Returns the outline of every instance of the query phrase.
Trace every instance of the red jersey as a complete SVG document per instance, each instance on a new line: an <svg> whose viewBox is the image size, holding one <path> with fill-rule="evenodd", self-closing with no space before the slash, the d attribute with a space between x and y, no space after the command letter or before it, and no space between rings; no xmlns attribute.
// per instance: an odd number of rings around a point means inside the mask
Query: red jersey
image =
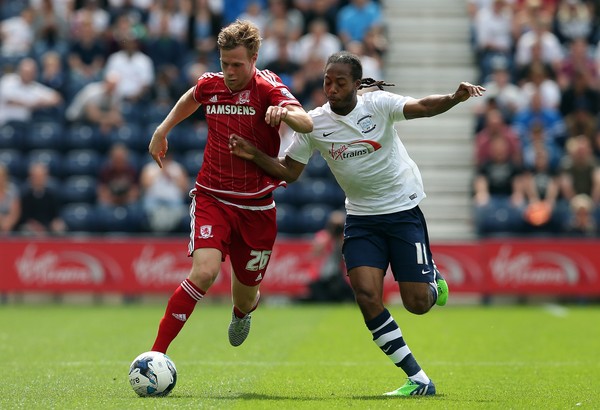
<svg viewBox="0 0 600 410"><path fill-rule="evenodd" d="M286 183L268 175L255 164L231 154L228 146L230 134L235 133L253 143L256 147L270 156L277 156L280 148L279 127L272 127L265 122L265 114L269 106L301 105L278 76L270 71L256 69L254 75L248 85L241 91L233 92L225 85L223 73L206 73L199 78L193 93L195 100L203 106L208 127L208 136L203 163L196 180L196 188L204 190L219 197L246 199L262 197Z"/></svg>

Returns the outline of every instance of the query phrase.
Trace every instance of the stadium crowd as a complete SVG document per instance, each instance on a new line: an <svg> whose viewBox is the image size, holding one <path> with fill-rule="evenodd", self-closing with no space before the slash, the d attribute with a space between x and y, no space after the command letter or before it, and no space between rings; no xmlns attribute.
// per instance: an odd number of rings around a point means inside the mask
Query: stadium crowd
<svg viewBox="0 0 600 410"><path fill-rule="evenodd" d="M600 230L600 2L596 0L468 0L473 49L480 75L480 81L488 90L476 107L475 152L476 169L473 186L475 219L477 231L481 236L500 235L564 235L582 237L598 236Z"/></svg>
<svg viewBox="0 0 600 410"><path fill-rule="evenodd" d="M382 79L383 63L388 44L379 0L4 0L0 5L0 232L34 234L76 232L180 233L189 231L188 194L201 164L207 129L201 116L186 120L170 134L170 157L162 173L151 161L146 149L153 131L182 93L205 71L220 71L215 38L221 27L238 18L252 20L261 30L264 40L256 67L275 71L308 110L325 102L321 85L324 62L331 53L345 49L361 56L365 77ZM600 0L467 0L473 52L486 93L475 106L475 168L473 198L475 229L479 235L547 235L598 236L600 225ZM343 208L344 196L321 157L314 156L300 181L275 191L280 232L291 235L312 234L323 227L331 211ZM283 148L292 134L282 126Z"/></svg>
<svg viewBox="0 0 600 410"><path fill-rule="evenodd" d="M4 0L0 6L0 232L38 235L71 232L179 233L189 231L188 194L201 164L206 138L206 125L201 115L187 120L170 133L169 156L161 173L146 151L153 131L184 91L192 86L203 72L220 70L215 38L222 27L238 18L252 20L261 30L263 42L257 67L277 73L307 110L323 104L322 72L327 56L344 48L360 55L367 77L380 78L387 43L380 2L370 0ZM315 157L301 181L276 191L279 231L291 235L312 234L323 227L331 211L343 208L344 196L323 162ZM283 148L292 134L282 127Z"/></svg>

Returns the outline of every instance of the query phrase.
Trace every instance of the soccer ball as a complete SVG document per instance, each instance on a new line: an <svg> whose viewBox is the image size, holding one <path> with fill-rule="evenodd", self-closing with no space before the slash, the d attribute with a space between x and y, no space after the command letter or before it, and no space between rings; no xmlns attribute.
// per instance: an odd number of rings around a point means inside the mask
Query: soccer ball
<svg viewBox="0 0 600 410"><path fill-rule="evenodd" d="M160 352L152 351L148 351L137 356L133 361L130 367L129 374L129 380L133 389L138 395L143 397L150 396L166 396L172 391L176 384L177 377L177 373L175 365L171 359L166 355Z"/></svg>

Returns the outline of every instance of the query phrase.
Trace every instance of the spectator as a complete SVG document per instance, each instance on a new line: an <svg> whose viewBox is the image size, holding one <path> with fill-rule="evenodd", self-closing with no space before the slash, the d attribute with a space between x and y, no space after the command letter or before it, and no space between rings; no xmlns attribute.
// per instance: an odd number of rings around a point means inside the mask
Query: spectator
<svg viewBox="0 0 600 410"><path fill-rule="evenodd" d="M514 82L520 86L521 86L527 81L528 81L532 71L532 67L537 66L543 67L543 71L549 78L554 79L556 78L556 69L560 67L556 67L544 60L542 53L542 44L539 40L532 44L530 52L530 58L526 64L518 65L515 69L515 75Z"/></svg>
<svg viewBox="0 0 600 410"><path fill-rule="evenodd" d="M517 41L515 53L515 63L519 69L529 64L532 60L532 53L534 45L539 42L541 55L541 59L545 64L549 64L555 71L562 60L563 56L563 51L562 46L556 35L550 31L550 18L545 14L540 14L534 21L534 25L532 30L528 31L521 35Z"/></svg>
<svg viewBox="0 0 600 410"><path fill-rule="evenodd" d="M20 219L21 213L21 204L19 191L16 185L10 181L10 176L7 167L0 163L0 235L6 234L13 231Z"/></svg>
<svg viewBox="0 0 600 410"><path fill-rule="evenodd" d="M218 33L222 26L222 15L214 11L209 0L193 0L194 2L190 19L188 39L189 49L193 50L204 58L208 59L211 65L220 63L216 49ZM260 1L255 0L250 3L256 4Z"/></svg>
<svg viewBox="0 0 600 410"><path fill-rule="evenodd" d="M10 121L25 122L30 121L33 113L38 110L50 108L56 108L60 106L62 102L62 98L58 92L36 81L38 68L34 59L26 58L19 63L18 72L4 75L0 80L0 125Z"/></svg>
<svg viewBox="0 0 600 410"><path fill-rule="evenodd" d="M515 164L521 164L522 160L521 147L521 143L517 135L514 131L505 121L501 112L497 109L490 109L486 115L485 125L481 131L476 134L475 141L476 162L477 166L481 166L491 159L493 141L498 138L506 140L508 144L509 156Z"/></svg>
<svg viewBox="0 0 600 410"><path fill-rule="evenodd" d="M527 102L531 99L533 94L539 93L543 106L553 109L557 109L559 107L561 98L561 91L556 81L551 76L546 66L540 62L536 62L528 66L527 76L523 81L521 86L523 99Z"/></svg>
<svg viewBox="0 0 600 410"><path fill-rule="evenodd" d="M180 6L189 2L184 3L177 0L161 0L154 3L150 9L147 23L148 35L156 37L166 35L180 42L184 42L187 37L189 19L192 11L188 7L184 8Z"/></svg>
<svg viewBox="0 0 600 410"><path fill-rule="evenodd" d="M304 32L304 17L301 12L293 8L288 7L286 0L268 0L268 8L266 13L265 38L269 37L272 35L270 30L276 20L281 20L285 21L284 27L286 28L286 37L292 42L296 42Z"/></svg>
<svg viewBox="0 0 600 410"><path fill-rule="evenodd" d="M39 77L39 82L44 85L58 92L64 100L67 89L68 81L66 72L63 66L63 61L59 53L55 51L49 51L42 55L42 64L41 73Z"/></svg>
<svg viewBox="0 0 600 410"><path fill-rule="evenodd" d="M549 228L554 229L554 226L549 226L554 223L553 219L557 219L558 215L554 212L558 197L559 191L558 177L555 168L552 167L548 152L542 147L535 150L532 166L526 167L524 175L524 189L527 200L527 207L524 214L526 222L533 228Z"/></svg>
<svg viewBox="0 0 600 410"><path fill-rule="evenodd" d="M268 17L266 12L263 8L263 2L259 0L249 0L246 7L245 11L238 17L241 20L246 20L250 21L255 24L258 29L262 33L266 32L266 29Z"/></svg>
<svg viewBox="0 0 600 410"><path fill-rule="evenodd" d="M35 34L33 24L35 14L32 8L25 7L19 15L2 20L0 20L0 58L4 57L14 59L20 59L28 56L32 48L35 38Z"/></svg>
<svg viewBox="0 0 600 410"><path fill-rule="evenodd" d="M290 46L286 38L279 37L277 40L278 50L275 54L276 58L266 63L264 68L278 74L283 83L295 94L303 87L302 81L299 77L302 75L301 70L302 69L301 65L294 61L290 50Z"/></svg>
<svg viewBox="0 0 600 410"><path fill-rule="evenodd" d="M300 62L300 56L297 50L298 42L291 39L288 34L286 19L276 19L271 22L268 32L269 34L262 42L260 55L258 56L257 65L258 67L263 68L268 64L278 59L284 47L287 49L287 57L295 63Z"/></svg>
<svg viewBox="0 0 600 410"><path fill-rule="evenodd" d="M312 247L310 255L311 260L315 261L315 271L312 276L314 278L308 285L308 296L300 300L304 302L337 302L354 301L354 294L348 282L342 251L345 216L345 212L337 210L330 213L327 223L325 228L315 233L312 242Z"/></svg>
<svg viewBox="0 0 600 410"><path fill-rule="evenodd" d="M116 89L118 82L118 75L113 73L108 73L102 81L93 82L87 85L80 91L74 97L66 112L66 118L72 122L83 122L98 127L103 135L107 135L112 131L120 127L125 123L121 111L121 106L122 100L116 93Z"/></svg>
<svg viewBox="0 0 600 410"><path fill-rule="evenodd" d="M325 61L330 55L342 49L342 45L340 39L331 32L326 21L322 19L315 19L309 24L308 32L299 39L297 51L302 64L312 56L315 56Z"/></svg>
<svg viewBox="0 0 600 410"><path fill-rule="evenodd" d="M141 202L149 223L150 229L155 232L169 232L176 228L180 223L187 210L187 194L190 189L189 178L185 169L181 164L173 160L171 156L163 158L163 165L162 169L154 162L147 163L142 169L140 177Z"/></svg>
<svg viewBox="0 0 600 410"><path fill-rule="evenodd" d="M34 12L33 26L35 35L36 42L40 42L52 48L64 43L69 33L69 27L68 20L59 12L56 9L55 1L51 0L41 0L39 6L33 8Z"/></svg>
<svg viewBox="0 0 600 410"><path fill-rule="evenodd" d="M586 1L580 0L561 0L554 15L553 26L553 31L561 43L566 45L577 38L590 38L592 31L593 16L590 9L590 5Z"/></svg>
<svg viewBox="0 0 600 410"><path fill-rule="evenodd" d="M584 38L578 38L571 41L569 47L569 51L561 63L557 75L557 81L562 91L566 89L574 82L576 76L579 72L585 76L587 83L595 87L600 86L598 82L598 70L593 59L588 50L588 44Z"/></svg>
<svg viewBox="0 0 600 410"><path fill-rule="evenodd" d="M136 169L132 162L128 148L124 144L118 143L112 146L109 152L107 161L102 167L99 174L97 196L99 204L106 205L125 205L133 203L138 200L139 194L138 177Z"/></svg>
<svg viewBox="0 0 600 410"><path fill-rule="evenodd" d="M49 171L47 165L43 163L32 163L29 168L29 175L28 182L21 196L21 203L22 209L20 226L20 230L25 233L33 235L60 234L66 230L66 226L64 222L60 217L60 201L58 193L52 186L49 179Z"/></svg>
<svg viewBox="0 0 600 410"><path fill-rule="evenodd" d="M587 194L579 194L574 196L569 203L570 216L565 227L565 233L570 236L585 237L595 237L597 233L598 222L595 220L593 212L595 208L593 200Z"/></svg>
<svg viewBox="0 0 600 410"><path fill-rule="evenodd" d="M476 53L480 74L481 82L485 83L489 81L488 77L492 71L492 67L502 61L510 71L512 67L512 49L513 45L512 28L513 13L511 8L506 4L505 0L493 0L492 6L479 8L474 18L474 37Z"/></svg>
<svg viewBox="0 0 600 410"><path fill-rule="evenodd" d="M477 122L476 131L481 130L487 111L491 108L500 110L507 123L511 123L515 114L523 104L522 90L518 86L511 82L510 74L505 63L499 63L494 66L492 74L489 81L484 84L486 92L482 97L475 102L474 111L477 117Z"/></svg>
<svg viewBox="0 0 600 410"><path fill-rule="evenodd" d="M581 135L569 138L566 145L567 154L563 159L560 170L560 192L563 199L570 201L578 194L585 194L591 197L596 205L600 204L600 169L594 156L591 144L587 137Z"/></svg>
<svg viewBox="0 0 600 410"><path fill-rule="evenodd" d="M105 69L105 73L116 73L119 79L116 90L117 95L133 104L144 100L147 96L152 83L154 80L154 70L153 63L149 56L140 51L139 46L138 39L132 35L121 40L122 49L108 57Z"/></svg>
<svg viewBox="0 0 600 410"><path fill-rule="evenodd" d="M302 9L305 25L303 32L305 33L309 31L310 24L315 20L320 19L326 21L329 28L329 33L337 33L337 21L338 3L341 3L337 0L309 0L306 7Z"/></svg>
<svg viewBox="0 0 600 410"><path fill-rule="evenodd" d="M76 31L82 21L90 20L95 32L99 33L103 33L107 31L110 25L110 14L105 9L101 7L98 0L83 0L82 7L74 11L71 18L72 31Z"/></svg>
<svg viewBox="0 0 600 410"><path fill-rule="evenodd" d="M540 91L535 91L528 103L525 107L518 111L513 121L512 125L522 142L526 140L529 131L533 123L538 123L543 125L545 135L549 140L554 142L557 146L563 146L566 131L564 122L562 117L557 109L549 107L544 107L542 97Z"/></svg>
<svg viewBox="0 0 600 410"><path fill-rule="evenodd" d="M547 137L544 127L540 122L533 122L531 125L522 142L522 154L524 166L530 168L534 167L535 161L539 154L539 151L545 151L550 167L555 168L558 166L563 155L563 151L554 141Z"/></svg>
<svg viewBox="0 0 600 410"><path fill-rule="evenodd" d="M158 18L160 18L155 29L151 31L146 42L147 55L151 58L156 71L161 70L165 67L168 66L178 71L182 65L186 53L185 42L172 34L169 29L169 16L163 12Z"/></svg>
<svg viewBox="0 0 600 410"><path fill-rule="evenodd" d="M475 216L478 231L483 234L500 230L514 232L520 229L522 211L525 205L525 190L522 167L511 159L508 141L502 138L497 138L492 141L490 148L491 152L490 159L478 167L477 174L474 181L474 194Z"/></svg>
<svg viewBox="0 0 600 410"><path fill-rule="evenodd" d="M68 64L70 71L70 77L78 84L82 84L94 81L100 80L102 70L106 61L107 49L104 39L95 31L91 17L89 16L85 18L81 18L76 30L73 31L71 40L69 45L68 60Z"/></svg>
<svg viewBox="0 0 600 410"><path fill-rule="evenodd" d="M586 135L591 141L594 137L597 129L597 115L600 110L600 93L589 81L589 77L583 72L577 71L572 82L563 92L560 104L560 112L564 119L568 135L573 136L581 134Z"/></svg>
<svg viewBox="0 0 600 410"><path fill-rule="evenodd" d="M337 34L340 38L344 46L353 41L363 41L368 31L375 26L379 26L383 24L381 9L379 4L372 0L350 0L349 4L342 7L339 11L337 19Z"/></svg>

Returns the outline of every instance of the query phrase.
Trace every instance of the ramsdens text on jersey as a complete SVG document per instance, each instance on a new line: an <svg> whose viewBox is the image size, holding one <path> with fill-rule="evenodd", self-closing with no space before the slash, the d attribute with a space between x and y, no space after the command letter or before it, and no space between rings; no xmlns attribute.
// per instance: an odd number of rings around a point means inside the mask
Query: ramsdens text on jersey
<svg viewBox="0 0 600 410"><path fill-rule="evenodd" d="M255 109L251 106L235 105L206 105L206 114L219 114L232 115L230 114L237 115L255 115L256 113Z"/></svg>

